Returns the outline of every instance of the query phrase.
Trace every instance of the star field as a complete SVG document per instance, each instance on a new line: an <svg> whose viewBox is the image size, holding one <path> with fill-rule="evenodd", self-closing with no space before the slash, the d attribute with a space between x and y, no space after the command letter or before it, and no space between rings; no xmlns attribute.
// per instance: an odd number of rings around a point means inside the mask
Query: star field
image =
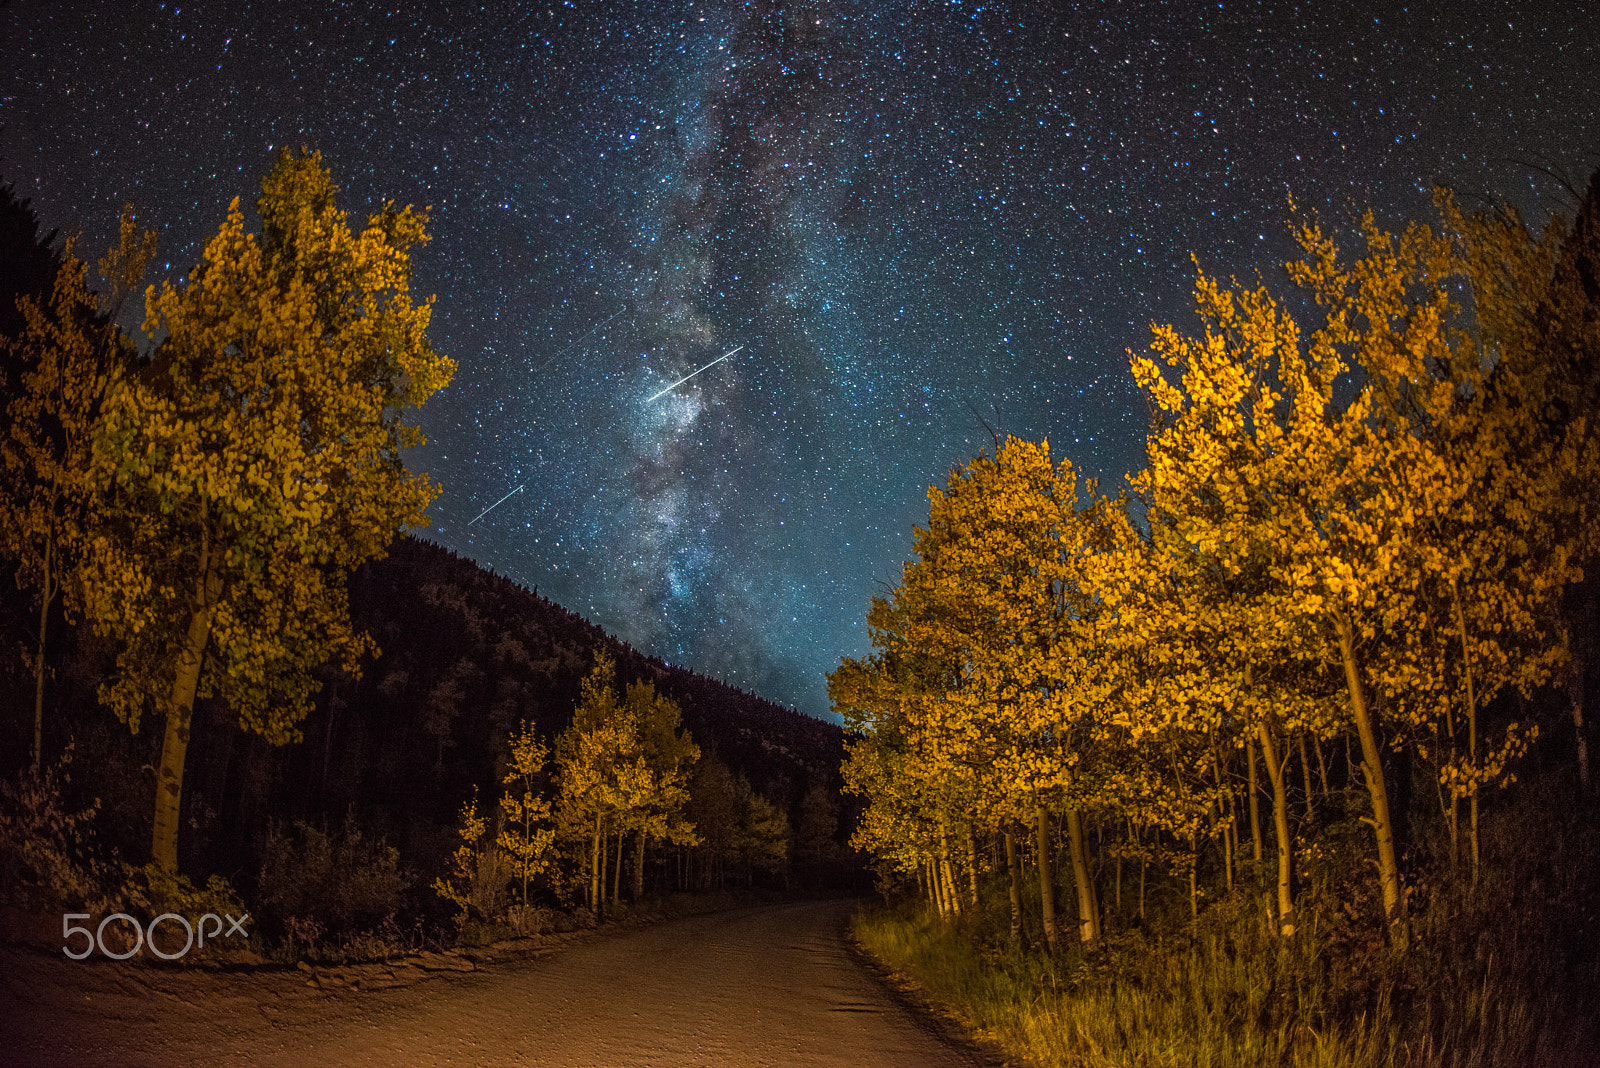
<svg viewBox="0 0 1600 1068"><path fill-rule="evenodd" d="M1209 271L1282 281L1288 195L1339 223L1369 205L1391 224L1424 210L1428 182L1450 183L1472 204L1508 201L1536 218L1570 205L1550 170L1581 179L1600 162L1600 38L1582 4L1332 3L751 3L207 4L17 0L0 9L0 170L54 227L83 230L87 249L103 248L123 200L162 230L161 275L181 275L237 194L249 203L277 145L319 147L354 212L385 198L432 206L435 240L418 255L415 289L438 296L432 340L461 364L454 384L421 415L430 444L409 462L443 483L428 536L532 587L651 653L824 716L824 676L842 656L864 653L867 598L897 578L930 484L1004 431L1042 438L1109 483L1139 462L1146 413L1126 371L1126 349L1145 346L1151 321L1184 321L1195 256ZM651 401L667 385L741 344L741 351Z"/></svg>

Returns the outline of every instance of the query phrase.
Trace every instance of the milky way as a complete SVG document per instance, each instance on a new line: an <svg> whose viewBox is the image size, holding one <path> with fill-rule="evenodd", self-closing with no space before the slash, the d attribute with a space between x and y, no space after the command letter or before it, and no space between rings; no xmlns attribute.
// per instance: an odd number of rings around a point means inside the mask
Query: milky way
<svg viewBox="0 0 1600 1068"><path fill-rule="evenodd" d="M1049 438L1057 453L1112 481L1137 463L1146 415L1124 368L1153 321L1182 321L1194 267L1281 282L1288 196L1339 224L1369 205L1390 223L1423 211L1429 182L1448 182L1474 204L1509 201L1536 217L1567 202L1551 172L1580 178L1600 162L1600 64L1585 4L1124 4L824 3L248 5L16 0L0 9L0 170L53 226L84 231L87 247L103 247L120 203L131 198L163 232L163 274L181 275L236 194L249 200L277 145L319 147L354 209L388 198L432 206L435 241L418 256L417 287L438 295L433 341L461 364L456 381L422 416L430 444L409 460L444 484L428 536L532 587L651 653L824 716L824 676L840 657L864 652L867 598L897 578L930 483L1004 432ZM737 355L667 387L737 345Z"/></svg>

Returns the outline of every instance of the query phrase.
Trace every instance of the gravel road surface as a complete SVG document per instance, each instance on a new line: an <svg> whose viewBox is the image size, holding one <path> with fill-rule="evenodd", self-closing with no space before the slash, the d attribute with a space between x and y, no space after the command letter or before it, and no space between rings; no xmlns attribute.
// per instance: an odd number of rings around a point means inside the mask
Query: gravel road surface
<svg viewBox="0 0 1600 1068"><path fill-rule="evenodd" d="M227 972L70 961L35 951L0 958L0 1063L35 1066L302 1065L383 1068L424 1065L601 1068L628 1066L835 1066L935 1068L993 1063L949 1042L919 1014L907 1009L853 958L844 938L851 902L806 902L714 913L581 938L540 959L434 968L422 982L392 977L409 969L321 976L315 981L304 972L261 969Z"/></svg>

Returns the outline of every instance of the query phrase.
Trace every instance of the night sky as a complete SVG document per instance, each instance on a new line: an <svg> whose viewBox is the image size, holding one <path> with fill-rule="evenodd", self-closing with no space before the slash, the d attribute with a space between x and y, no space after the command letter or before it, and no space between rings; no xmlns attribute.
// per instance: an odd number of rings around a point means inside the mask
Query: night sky
<svg viewBox="0 0 1600 1068"><path fill-rule="evenodd" d="M15 0L0 9L0 171L54 228L82 229L87 250L104 249L125 199L162 231L161 276L182 275L237 194L249 205L278 145L320 148L355 215L386 198L433 207L434 241L417 255L415 289L438 295L432 340L460 363L455 383L422 413L430 444L408 461L443 483L426 536L530 586L647 651L816 715L827 715L824 676L843 656L864 653L867 599L897 579L930 483L989 443L989 428L1039 438L1111 483L1140 462L1145 413L1126 370L1126 349L1146 345L1151 320L1185 322L1194 253L1210 271L1282 281L1288 195L1341 223L1369 205L1391 224L1424 210L1428 182L1452 184L1471 206L1506 200L1539 217L1572 204L1548 169L1580 182L1600 161L1600 34L1585 3L1177 3L1169 4L799 3L181 3ZM739 345L739 352L653 400L669 384Z"/></svg>

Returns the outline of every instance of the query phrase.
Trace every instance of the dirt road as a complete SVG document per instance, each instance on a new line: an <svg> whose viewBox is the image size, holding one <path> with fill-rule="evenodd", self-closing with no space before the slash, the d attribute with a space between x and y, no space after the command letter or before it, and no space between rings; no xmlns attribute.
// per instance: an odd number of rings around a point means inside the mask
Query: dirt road
<svg viewBox="0 0 1600 1068"><path fill-rule="evenodd" d="M934 1068L983 1064L975 1054L951 1045L904 1007L853 959L843 939L849 903L825 902L760 907L686 918L627 932L597 934L541 959L493 964L476 971L441 971L430 980L374 990L309 986L305 973L282 971L217 972L78 963L36 954L0 978L0 1063L37 1066L304 1065L370 1068L425 1065L599 1068L603 1066L837 1066Z"/></svg>

